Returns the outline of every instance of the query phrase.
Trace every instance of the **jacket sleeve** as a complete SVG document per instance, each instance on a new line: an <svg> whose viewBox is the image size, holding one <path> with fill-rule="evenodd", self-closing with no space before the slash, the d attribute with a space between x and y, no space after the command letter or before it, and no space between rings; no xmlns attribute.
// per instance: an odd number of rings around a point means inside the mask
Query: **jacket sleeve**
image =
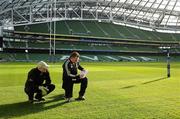
<svg viewBox="0 0 180 119"><path fill-rule="evenodd" d="M36 75L34 71L35 70L30 70L28 73L27 82L26 80L25 86L27 89L31 89L33 86L33 88L37 87L36 82Z"/></svg>
<svg viewBox="0 0 180 119"><path fill-rule="evenodd" d="M68 76L72 78L76 78L80 75L77 75L71 74L70 69L70 62L68 61L66 61L63 68L64 68L65 71L67 75Z"/></svg>
<svg viewBox="0 0 180 119"><path fill-rule="evenodd" d="M82 71L83 70L85 69L81 66L79 62L78 63L77 61L78 69Z"/></svg>
<svg viewBox="0 0 180 119"><path fill-rule="evenodd" d="M48 72L44 75L46 75L45 84L44 85L52 84L51 83L51 81L49 72Z"/></svg>
<svg viewBox="0 0 180 119"><path fill-rule="evenodd" d="M34 73L32 69L30 72L29 70L28 77L28 82L34 82L36 80L36 76L35 71Z"/></svg>

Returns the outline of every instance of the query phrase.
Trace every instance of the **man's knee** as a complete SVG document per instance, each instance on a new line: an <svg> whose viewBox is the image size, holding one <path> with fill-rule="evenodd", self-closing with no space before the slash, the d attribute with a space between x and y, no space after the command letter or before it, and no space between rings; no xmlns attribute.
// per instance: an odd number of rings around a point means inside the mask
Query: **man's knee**
<svg viewBox="0 0 180 119"><path fill-rule="evenodd" d="M88 83L88 78L86 77L82 79L81 78L82 82L87 83Z"/></svg>
<svg viewBox="0 0 180 119"><path fill-rule="evenodd" d="M53 84L51 84L46 87L50 90L48 92L50 93L51 92L55 89L55 85Z"/></svg>
<svg viewBox="0 0 180 119"><path fill-rule="evenodd" d="M26 94L30 94L34 92L34 88L32 87L26 87L25 86L24 91Z"/></svg>
<svg viewBox="0 0 180 119"><path fill-rule="evenodd" d="M87 87L88 83L88 78L86 77L82 79L81 80L81 86L85 88Z"/></svg>

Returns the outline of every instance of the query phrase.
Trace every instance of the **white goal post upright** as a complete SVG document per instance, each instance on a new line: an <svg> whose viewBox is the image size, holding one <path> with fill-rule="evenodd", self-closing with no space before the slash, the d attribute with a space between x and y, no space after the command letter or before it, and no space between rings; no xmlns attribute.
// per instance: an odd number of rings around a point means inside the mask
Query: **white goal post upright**
<svg viewBox="0 0 180 119"><path fill-rule="evenodd" d="M53 46L54 44L53 48L54 52L53 50L54 57L54 61L55 60L56 50L56 12L57 8L56 4L56 0L54 0L54 42Z"/></svg>

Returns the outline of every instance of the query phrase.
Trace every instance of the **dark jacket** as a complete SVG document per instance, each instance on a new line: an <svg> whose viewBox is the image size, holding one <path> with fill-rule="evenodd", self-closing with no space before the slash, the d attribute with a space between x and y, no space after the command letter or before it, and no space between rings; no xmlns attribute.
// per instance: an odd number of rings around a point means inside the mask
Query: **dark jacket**
<svg viewBox="0 0 180 119"><path fill-rule="evenodd" d="M28 74L27 80L25 84L25 88L28 88L33 87L38 88L38 86L44 85L45 86L49 84L51 84L51 80L49 74L49 72L48 71L44 73L42 73L42 72L37 69L39 68L34 68L30 70ZM45 84L44 82L45 80Z"/></svg>
<svg viewBox="0 0 180 119"><path fill-rule="evenodd" d="M62 88L65 88L63 87L67 84L65 83L72 82L73 79L75 79L79 78L79 75L76 73L78 73L78 69L82 71L84 68L80 66L79 62L75 63L73 63L69 60L71 59L67 59L62 66L63 68L63 79L62 77L63 81L63 85Z"/></svg>

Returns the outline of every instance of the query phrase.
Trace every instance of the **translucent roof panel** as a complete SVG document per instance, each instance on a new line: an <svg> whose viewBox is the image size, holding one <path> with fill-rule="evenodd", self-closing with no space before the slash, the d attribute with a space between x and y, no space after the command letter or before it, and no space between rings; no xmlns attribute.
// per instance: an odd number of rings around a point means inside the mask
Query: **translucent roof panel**
<svg viewBox="0 0 180 119"><path fill-rule="evenodd" d="M17 24L42 21L46 21L50 16L50 10L55 11L51 14L56 14L56 20L67 19L86 19L84 20L91 19L89 20L95 19L117 22L121 23L141 25L142 26L155 28L180 30L180 0L0 0L0 23L4 25L4 21L9 21L13 24Z"/></svg>

